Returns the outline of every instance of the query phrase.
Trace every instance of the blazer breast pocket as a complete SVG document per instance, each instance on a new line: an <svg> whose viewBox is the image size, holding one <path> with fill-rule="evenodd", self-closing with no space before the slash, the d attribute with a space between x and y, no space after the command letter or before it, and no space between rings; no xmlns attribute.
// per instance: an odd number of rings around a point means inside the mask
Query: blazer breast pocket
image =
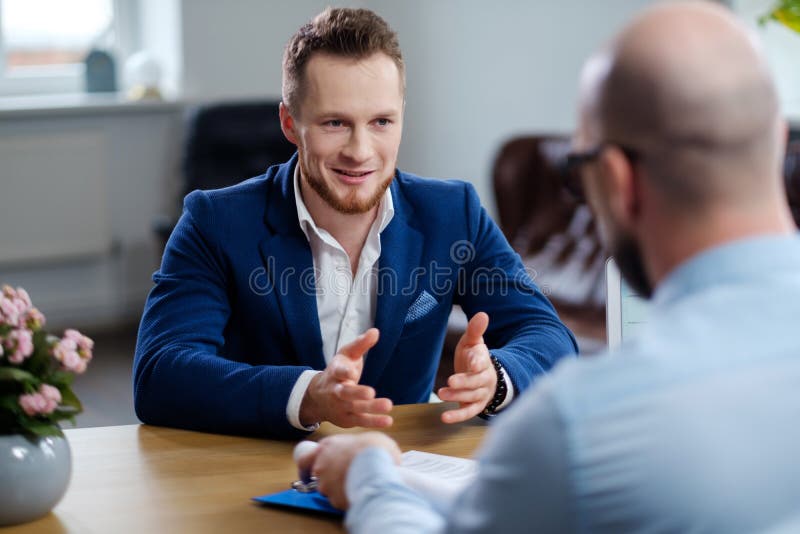
<svg viewBox="0 0 800 534"><path fill-rule="evenodd" d="M431 294L424 290L423 290L412 303L408 310L404 321L404 325L408 325L411 323L416 323L432 312L439 304L439 303Z"/></svg>
<svg viewBox="0 0 800 534"><path fill-rule="evenodd" d="M401 334L402 339L414 336L422 332L428 331L432 328L441 328L443 325L441 315L443 303L438 301L427 291L423 290L412 303L407 312Z"/></svg>

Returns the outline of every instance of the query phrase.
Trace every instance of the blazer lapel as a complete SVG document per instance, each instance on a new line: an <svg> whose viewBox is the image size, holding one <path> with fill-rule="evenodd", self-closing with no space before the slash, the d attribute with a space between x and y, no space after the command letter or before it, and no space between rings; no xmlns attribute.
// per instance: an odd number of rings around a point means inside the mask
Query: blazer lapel
<svg viewBox="0 0 800 534"><path fill-rule="evenodd" d="M419 266L424 242L424 235L409 224L411 207L404 200L395 181L392 185L392 191L395 208L395 215L391 222L381 234L381 254L379 260L379 283L376 307L375 327L380 331L379 341L369 352L366 358L361 383L375 385L395 350L401 332L406 314L412 300L418 292L418 288L408 287L414 282L411 271Z"/></svg>
<svg viewBox="0 0 800 534"><path fill-rule="evenodd" d="M274 231L273 235L262 240L259 247L271 283L282 311L291 342L298 356L299 363L317 369L324 369L325 365L315 292L316 288L313 273L313 261L309 245L299 226L294 196L293 173L297 158L296 154L285 164L280 166L269 192L265 222Z"/></svg>

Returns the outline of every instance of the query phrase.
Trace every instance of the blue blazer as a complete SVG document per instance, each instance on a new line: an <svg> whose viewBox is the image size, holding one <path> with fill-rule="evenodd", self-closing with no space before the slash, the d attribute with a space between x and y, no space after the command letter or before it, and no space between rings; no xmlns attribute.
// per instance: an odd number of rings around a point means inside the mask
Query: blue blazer
<svg viewBox="0 0 800 534"><path fill-rule="evenodd" d="M194 191L185 198L183 214L169 239L141 320L134 364L134 397L136 414L145 423L214 432L295 438L304 434L290 425L285 412L291 390L302 371L325 368L315 294L312 254L298 221L292 184L297 157L239 185L212 191ZM482 310L491 317L485 341L506 370L517 393L526 389L534 378L551 368L558 358L578 352L574 338L536 286L496 225L483 209L471 184L458 181L425 179L398 171L391 186L395 215L381 234L381 254L378 262L379 284L375 325L380 331L380 339L366 356L361 382L375 387L378 396L391 398L395 404L426 402L433 386L451 306L459 303L469 317Z"/></svg>

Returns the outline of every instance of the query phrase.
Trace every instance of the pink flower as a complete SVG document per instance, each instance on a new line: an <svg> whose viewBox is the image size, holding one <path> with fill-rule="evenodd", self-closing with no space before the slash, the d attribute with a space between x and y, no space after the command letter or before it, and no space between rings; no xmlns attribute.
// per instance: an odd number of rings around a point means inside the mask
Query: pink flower
<svg viewBox="0 0 800 534"><path fill-rule="evenodd" d="M84 358L88 360L92 360L92 350L94 346L94 341L90 338L73 329L67 329L64 333L64 338L73 340L77 345L79 354Z"/></svg>
<svg viewBox="0 0 800 534"><path fill-rule="evenodd" d="M37 393L28 394L24 394L19 397L18 402L22 409L28 416L45 415L52 413L55 410L62 399L60 391L56 387L46 384L42 384Z"/></svg>
<svg viewBox="0 0 800 534"><path fill-rule="evenodd" d="M27 415L32 417L45 412L47 405L47 399L42 395L38 393L32 394L24 394L19 397L18 401L20 406Z"/></svg>
<svg viewBox="0 0 800 534"><path fill-rule="evenodd" d="M32 305L29 295L23 288L19 288L15 289L7 285L2 285L2 296L0 296L0 323L4 323L14 327L19 327L24 326L19 322L25 316Z"/></svg>
<svg viewBox="0 0 800 534"><path fill-rule="evenodd" d="M65 332L65 337L58 341L52 352L55 359L59 361L66 370L80 374L85 371L88 362L92 356L90 348L94 344L90 339L73 330ZM79 347L79 343L85 347L89 347L88 351Z"/></svg>
<svg viewBox="0 0 800 534"><path fill-rule="evenodd" d="M19 312L13 301L3 296L0 299L0 322L7 324L13 327L19 327Z"/></svg>
<svg viewBox="0 0 800 534"><path fill-rule="evenodd" d="M57 406L61 401L61 393L58 388L49 384L42 384L39 388L39 393L41 393L44 398L50 401L55 402Z"/></svg>
<svg viewBox="0 0 800 534"><path fill-rule="evenodd" d="M69 351L65 353L64 358L62 362L63 367L67 370L73 372L77 374L82 374L86 369L86 360L82 359L79 354L75 351Z"/></svg>
<svg viewBox="0 0 800 534"><path fill-rule="evenodd" d="M32 302L26 290L19 286L16 290L17 296L23 303L26 310L32 307Z"/></svg>
<svg viewBox="0 0 800 534"><path fill-rule="evenodd" d="M10 363L19 364L32 355L34 349L32 332L24 328L13 330L8 334L3 343L10 352L8 359Z"/></svg>
<svg viewBox="0 0 800 534"><path fill-rule="evenodd" d="M25 324L29 329L33 330L37 330L41 329L44 325L46 321L45 316L36 308L31 307L27 312L25 318Z"/></svg>
<svg viewBox="0 0 800 534"><path fill-rule="evenodd" d="M7 298L13 299L17 296L17 292L12 287L7 284L3 284L2 289L2 294Z"/></svg>

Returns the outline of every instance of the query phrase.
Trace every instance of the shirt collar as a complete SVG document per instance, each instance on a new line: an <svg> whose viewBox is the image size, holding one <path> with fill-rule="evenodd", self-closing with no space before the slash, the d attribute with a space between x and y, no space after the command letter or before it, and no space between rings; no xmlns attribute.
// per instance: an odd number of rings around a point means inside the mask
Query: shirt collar
<svg viewBox="0 0 800 534"><path fill-rule="evenodd" d="M322 237L319 229L315 223L303 200L300 188L300 165L296 164L293 175L294 191L298 219L301 229L308 240L310 240L310 231L315 233L318 237ZM378 233L382 232L391 221L395 213L392 195L391 194L391 187L386 189L378 208L378 214L373 224L372 229L377 228Z"/></svg>
<svg viewBox="0 0 800 534"><path fill-rule="evenodd" d="M800 264L800 234L795 233L790 235L774 235L745 238L713 247L697 254L674 269L658 286L652 300L654 306L668 305L685 296L707 287L741 281L751 282L755 279L766 278L789 271L796 272Z"/></svg>

